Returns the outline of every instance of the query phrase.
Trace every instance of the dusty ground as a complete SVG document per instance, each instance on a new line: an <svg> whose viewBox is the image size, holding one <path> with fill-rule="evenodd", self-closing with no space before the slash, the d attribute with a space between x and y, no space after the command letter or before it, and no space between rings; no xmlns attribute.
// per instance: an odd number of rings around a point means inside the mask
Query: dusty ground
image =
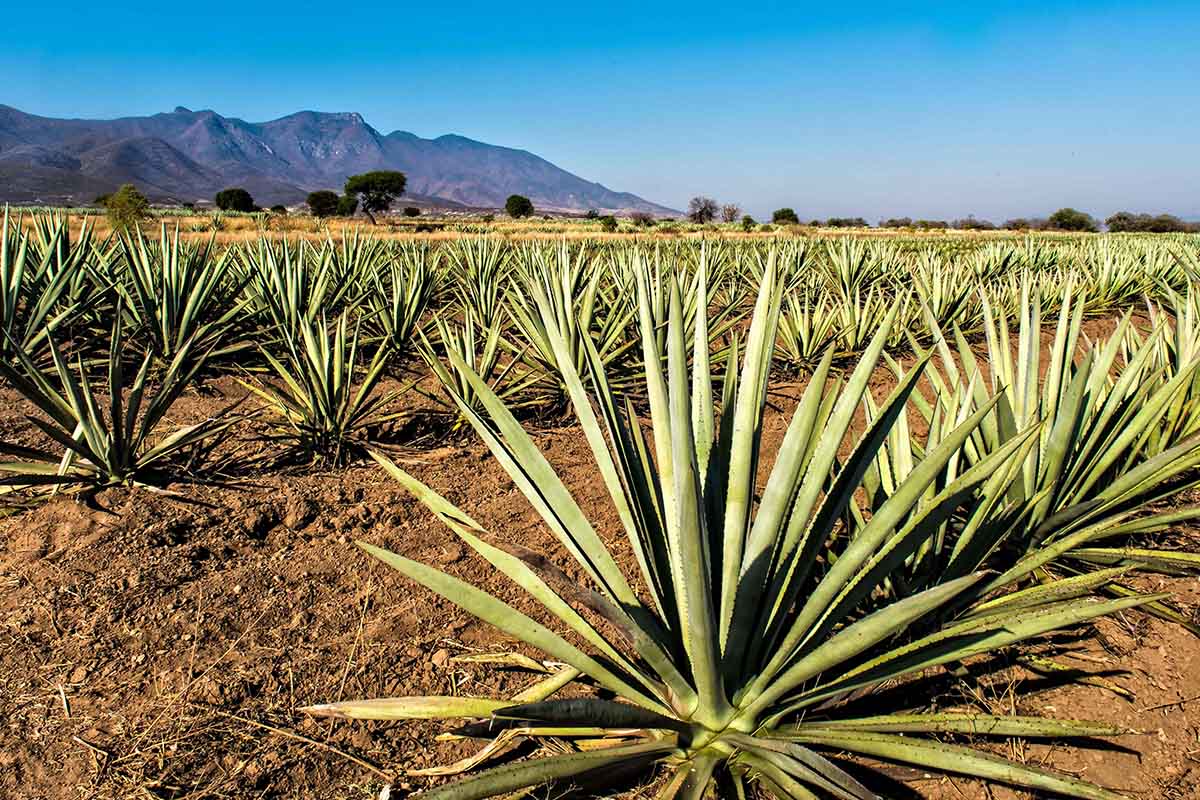
<svg viewBox="0 0 1200 800"><path fill-rule="evenodd" d="M404 771L456 760L470 749L436 742L434 725L316 721L296 712L297 707L342 699L410 694L513 694L532 679L527 675L454 662L455 655L510 650L516 645L359 552L352 542L361 538L450 571L527 610L522 593L468 555L432 517L377 468L360 465L337 471L290 470L247 476L239 487L179 486L181 500L129 489L103 492L89 505L64 496L0 520L0 798L369 798L393 782L393 798L427 784ZM906 689L913 708L969 703L999 711L1053 714L1117 723L1145 732L1120 738L1110 749L1001 745L1014 756L1076 774L1147 800L1200 797L1200 643L1178 628L1133 614L1096 624L1094 635L1073 643L1065 660L1090 673L1101 673L1133 695L1129 699L1092 686L1058 685L1015 665L982 679L936 680ZM406 455L406 467L497 534L552 553L558 550L536 515L480 444L428 442ZM581 436L568 426L541 428L535 437L603 535L616 539L615 521ZM913 772L897 774L921 797L978 799L1030 796L961 779L933 781ZM0 389L0 437L29 436L17 398ZM1173 592L1188 614L1200 607L1200 581L1152 581ZM196 416L227 402L217 389L185 399L180 417ZM782 437L784 418L776 413L768 422L768 452ZM795 389L781 384L775 400L787 411Z"/></svg>

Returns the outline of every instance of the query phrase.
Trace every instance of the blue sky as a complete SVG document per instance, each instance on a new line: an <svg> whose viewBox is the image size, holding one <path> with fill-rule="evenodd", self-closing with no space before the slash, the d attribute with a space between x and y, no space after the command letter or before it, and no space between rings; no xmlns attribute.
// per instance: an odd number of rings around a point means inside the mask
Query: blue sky
<svg viewBox="0 0 1200 800"><path fill-rule="evenodd" d="M6 9L0 43L1 102L49 116L107 117L168 111L178 104L261 122L296 110L357 111L383 133L402 128L426 137L449 133L530 150L580 175L678 208L701 192L761 215L786 204L808 218L834 215L1003 218L1043 214L1068 204L1102 216L1118 209L1200 215L1200 2L890 3L692 3L400 2L191 4L134 2L111 4L67 0L46 8L25 2Z"/></svg>

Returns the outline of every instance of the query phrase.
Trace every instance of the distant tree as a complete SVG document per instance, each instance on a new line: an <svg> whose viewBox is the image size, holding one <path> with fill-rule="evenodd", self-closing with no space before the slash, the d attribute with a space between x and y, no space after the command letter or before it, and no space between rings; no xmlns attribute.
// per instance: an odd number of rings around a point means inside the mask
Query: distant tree
<svg viewBox="0 0 1200 800"><path fill-rule="evenodd" d="M136 227L138 222L148 214L150 205L146 197L132 184L124 184L115 192L106 196L104 203L111 226L116 230L126 230Z"/></svg>
<svg viewBox="0 0 1200 800"><path fill-rule="evenodd" d="M505 207L505 211L510 217L517 219L531 216L534 212L534 206L531 200L525 196L513 194L506 199Z"/></svg>
<svg viewBox="0 0 1200 800"><path fill-rule="evenodd" d="M1099 229L1096 220L1086 213L1067 207L1054 212L1048 219L1049 227L1054 230L1088 232L1095 232Z"/></svg>
<svg viewBox="0 0 1200 800"><path fill-rule="evenodd" d="M181 202L181 207L188 210L194 210L195 206L195 203L189 201Z"/></svg>
<svg viewBox="0 0 1200 800"><path fill-rule="evenodd" d="M825 224L828 227L841 228L858 228L869 227L868 223L861 217L852 218L830 217Z"/></svg>
<svg viewBox="0 0 1200 800"><path fill-rule="evenodd" d="M1135 232L1158 233L1187 232L1194 228L1179 218L1169 214L1161 214L1153 216L1148 214L1136 214L1129 212L1118 212L1105 220L1105 224L1110 232Z"/></svg>
<svg viewBox="0 0 1200 800"><path fill-rule="evenodd" d="M603 232L610 233L618 231L618 220L613 216L608 215L599 217L600 228Z"/></svg>
<svg viewBox="0 0 1200 800"><path fill-rule="evenodd" d="M420 209L416 207L408 206L403 209L404 216L409 217L419 217L422 213Z"/></svg>
<svg viewBox="0 0 1200 800"><path fill-rule="evenodd" d="M349 177L344 188L345 195L361 199L362 208L372 224L376 224L375 213L387 211L395 200L403 194L406 188L406 177L403 172L393 171L373 171Z"/></svg>
<svg viewBox="0 0 1200 800"><path fill-rule="evenodd" d="M741 220L741 226L744 232L748 232L752 230L756 224L756 222L752 216L748 215L744 215Z"/></svg>
<svg viewBox="0 0 1200 800"><path fill-rule="evenodd" d="M490 223L494 222L495 218L494 214L486 214L481 217L481 221L486 224L490 224Z"/></svg>
<svg viewBox="0 0 1200 800"><path fill-rule="evenodd" d="M275 214L286 215L288 211L287 207L281 204L277 204L270 207L270 211Z"/></svg>
<svg viewBox="0 0 1200 800"><path fill-rule="evenodd" d="M718 204L711 198L700 196L692 198L689 202L688 211L688 219L694 223L703 224L711 222L715 219L718 212Z"/></svg>
<svg viewBox="0 0 1200 800"><path fill-rule="evenodd" d="M772 222L776 224L799 224L800 221L795 211L791 208L786 207L775 210L772 215Z"/></svg>
<svg viewBox="0 0 1200 800"><path fill-rule="evenodd" d="M248 191L239 187L231 187L217 193L214 199L216 205L221 211L252 212L256 208L252 197Z"/></svg>
<svg viewBox="0 0 1200 800"><path fill-rule="evenodd" d="M736 222L742 212L741 208L736 204L727 204L722 206L721 211L721 217L723 222L730 223Z"/></svg>
<svg viewBox="0 0 1200 800"><path fill-rule="evenodd" d="M989 221L976 219L972 214L966 218L953 221L950 226L954 229L959 230L995 230L996 226Z"/></svg>
<svg viewBox="0 0 1200 800"><path fill-rule="evenodd" d="M339 201L339 197L335 192L328 190L321 190L310 193L307 197L307 203L312 214L319 218L329 217L335 215L338 211Z"/></svg>
<svg viewBox="0 0 1200 800"><path fill-rule="evenodd" d="M939 220L931 220L919 219L914 222L914 227L920 230L941 230L946 229L950 226L947 222Z"/></svg>
<svg viewBox="0 0 1200 800"><path fill-rule="evenodd" d="M338 199L336 211L337 215L343 217L353 217L359 206L359 198L351 194L347 194L342 196Z"/></svg>
<svg viewBox="0 0 1200 800"><path fill-rule="evenodd" d="M879 223L879 228L908 228L913 227L913 220L908 217L902 217L898 218L890 218Z"/></svg>
<svg viewBox="0 0 1200 800"><path fill-rule="evenodd" d="M1003 228L1007 230L1031 230L1033 227L1030 219L1024 218L1016 218L1007 220L1003 225Z"/></svg>
<svg viewBox="0 0 1200 800"><path fill-rule="evenodd" d="M584 215L584 219L596 219L600 216L598 210L593 208L589 208Z"/></svg>
<svg viewBox="0 0 1200 800"><path fill-rule="evenodd" d="M657 220L652 213L645 211L635 211L631 213L629 218L637 225L643 227L651 227L655 225Z"/></svg>

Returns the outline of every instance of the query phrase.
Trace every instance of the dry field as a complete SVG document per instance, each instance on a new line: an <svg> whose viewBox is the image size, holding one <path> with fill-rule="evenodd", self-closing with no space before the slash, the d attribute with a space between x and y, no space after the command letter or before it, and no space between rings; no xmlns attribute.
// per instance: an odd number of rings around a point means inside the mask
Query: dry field
<svg viewBox="0 0 1200 800"><path fill-rule="evenodd" d="M29 258L60 251L49 274L14 282L17 236L6 230L6 283L21 290L4 312L8 370L0 384L0 439L15 462L34 463L34 450L54 456L45 470L0 465L11 486L30 474L71 478L57 488L30 484L9 493L0 526L0 796L18 798L398 798L445 781L411 774L471 756L487 739L439 740L453 722L335 720L301 711L312 705L397 696L512 697L543 676L478 657L513 652L541 661L547 656L365 554L356 541L382 547L479 587L549 628L563 629L543 604L496 570L366 454L374 448L480 523L486 540L542 553L577 586L596 586L469 422L492 419L465 377L472 370L511 409L627 576L640 565L568 396L573 376L600 362L614 392L630 399L631 423L648 432L662 424L644 380L688 321L688 360L720 379L735 337L743 359L764 355L764 393L748 497L760 512L790 425L812 386L831 397L815 428L836 429L834 402L862 384L822 478L841 475L865 433L884 430L878 449L814 561L825 576L894 504L955 425L979 425L936 475L940 491L978 462L1012 474L1000 508L987 510L990 483L980 480L919 548L830 630L842 630L938 578L917 568L950 569L950 545L989 513L1006 526L982 566L989 578L1071 534L1079 514L1100 526L1161 517L1165 524L1115 541L1116 560L1091 541L973 603L985 603L1113 566L1091 589L1167 595L1154 614L1136 604L841 694L816 716L948 713L1085 720L1113 729L1108 737L928 736L1144 800L1200 797L1200 583L1188 562L1200 549L1200 530L1191 519L1200 449L1200 301L1189 289L1200 248L1195 238L1014 240L1001 235L844 238L819 233L785 242L774 233L701 238L703 234L598 237L582 223L495 223L502 237L529 241L530 247L445 231L422 235L374 230L350 247L342 229L262 231L238 217L216 236L239 250L149 240L143 248L40 219L27 225ZM128 401L146 363L146 396L180 383L139 454L185 426L231 421L207 439L140 468L102 459L84 428L110 420L112 363L124 363L116 395ZM971 776L971 764L944 772L830 746L819 748L883 797L987 800L1049 795ZM76 459L63 462L52 419L20 376L42 374L51 390L94 394L96 416L79 406ZM661 773L641 772L600 788L600 794L652 798L670 787ZM500 756L512 763L577 747L567 735L526 742ZM1005 413L1033 437L1026 455L998 453L1017 433L986 428ZM877 421L907 374L924 364L925 374L885 428ZM1160 465L1106 518L1108 492L1149 463ZM761 291L779 327L757 345L751 311ZM898 649L910 641L900 628L866 655ZM917 492L906 514L930 514L932 494ZM751 794L770 790L752 769L744 774ZM946 626L977 612L973 605L948 612ZM201 363L194 372L172 373L172 361ZM573 685L566 695L591 695L595 687ZM570 795L565 785L530 796ZM888 356L860 362L876 345Z"/></svg>

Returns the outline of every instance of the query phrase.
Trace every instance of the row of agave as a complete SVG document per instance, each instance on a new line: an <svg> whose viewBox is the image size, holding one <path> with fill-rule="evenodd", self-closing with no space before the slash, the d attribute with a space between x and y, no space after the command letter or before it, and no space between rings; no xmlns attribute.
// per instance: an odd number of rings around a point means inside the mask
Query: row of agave
<svg viewBox="0 0 1200 800"><path fill-rule="evenodd" d="M971 746L986 737L1083 738L1122 733L1109 725L931 708L884 690L898 683L918 693L931 668L987 674L997 652L1129 608L1199 630L1162 596L1139 593L1136 574L1195 572L1200 557L1169 545L1170 530L1200 513L1172 502L1199 482L1200 302L1190 288L1191 253L1105 256L1095 272L1067 253L974 251L966 292L924 253L927 289L912 289L917 316L901 301L903 253L887 268L861 242L837 242L813 270L799 245L731 252L723 245L659 252L506 246L488 238L461 242L444 252L351 239L317 248L266 244L218 253L163 238L67 242L63 226L43 218L27 233L4 232L5 379L43 413L31 420L54 446L3 445L7 485L157 483L168 472L201 457L238 419L227 412L176 430L161 430L175 399L214 364L251 364L242 377L281 417L284 435L337 459L362 442L354 436L386 405L378 389L392 354L409 347L427 361L443 394L499 460L588 580L581 586L544 554L492 541L475 521L373 449L368 452L472 549L532 596L562 627L557 633L475 586L367 544L368 552L548 657L547 675L514 698L382 698L316 707L310 712L368 719L447 718L466 720L454 735L492 740L458 768L474 767L524 741L546 742L549 757L512 762L433 790L432 797L469 798L525 793L548 782L593 780L663 765L662 797L746 796L759 788L779 798L876 797L859 756L1085 798L1115 798L1116 793ZM758 486L769 383L793 298L817 275L825 296L887 298L855 349L824 343L764 485ZM560 394L571 407L618 513L637 572L627 575L514 414L530 395ZM1083 333L1086 312L1130 307L1148 295L1145 326L1127 309L1113 333L1093 343ZM891 394L878 399L869 391L882 365L896 374ZM107 359L87 344L99 331L108 335ZM1043 319L1054 321L1048 359L1042 348ZM923 417L927 434L913 433L909 412ZM995 267L1000 254L1024 266ZM128 341L141 357L127 365Z"/></svg>
<svg viewBox="0 0 1200 800"><path fill-rule="evenodd" d="M138 439L132 426L103 421L104 394L118 402L128 374L135 418L146 390L157 391L156 401L171 401L202 376L221 370L235 372L274 415L273 437L306 456L340 462L358 453L398 393L381 389L387 374L433 372L437 382L474 395L461 371L440 361L453 352L513 406L543 408L568 405L562 356L552 348L548 332L561 325L567 333L570 364L582 371L586 342L596 346L614 390L644 404L645 356L639 344L642 303L655 320L656 358L664 361L669 286L680 282L688 336L701 315L716 355L744 321L769 265L777 277L781 300L771 363L810 372L831 349L839 366L862 352L887 319L893 319L887 344L893 354L929 345L949 329L977 338L988 325L1035 305L1039 314L1053 313L1073 293L1081 313L1111 311L1149 297L1166 306L1178 305L1195 258L1187 248L1166 249L1138 240L1087 245L1029 240L1021 244L992 244L961 253L850 239L811 243L794 240L770 247L716 241L684 246L510 245L496 238L465 239L443 247L392 243L357 235L319 244L268 241L219 250L210 243L188 244L164 227L156 242L138 234L96 241L86 223L75 238L65 217L37 216L26 224L5 217L0 246L0 319L8 377L58 426L51 439L104 441L124 468L94 470L95 448L74 466L51 452L23 449L4 480L19 485L30 474L42 482L142 482L174 459L192 460L225 425L207 424L171 433L165 451ZM428 395L452 414L454 429L467 423L443 390L428 391L412 380L407 386ZM170 402L153 402L146 407L146 436L165 418ZM640 297L636 281L648 274L648 290ZM154 456L155 470L137 454Z"/></svg>

